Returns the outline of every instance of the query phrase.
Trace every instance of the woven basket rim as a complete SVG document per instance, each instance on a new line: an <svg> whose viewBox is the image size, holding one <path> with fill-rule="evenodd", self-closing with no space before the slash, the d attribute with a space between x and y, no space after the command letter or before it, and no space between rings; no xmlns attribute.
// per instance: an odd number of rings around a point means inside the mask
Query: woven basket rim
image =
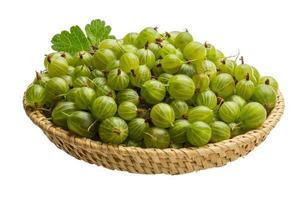
<svg viewBox="0 0 302 200"><path fill-rule="evenodd" d="M219 142L215 143L210 143L204 146L200 147L190 147L177 149L173 148L168 148L162 149L152 148L130 147L122 145L115 145L103 143L100 141L93 140L86 138L80 137L65 130L55 125L50 121L38 110L34 110L28 106L26 102L25 95L23 97L23 105L26 113L33 122L45 132L46 131L50 134L59 137L72 144L83 147L92 152L97 151L109 149L113 151L117 150L116 151L128 153L134 152L139 153L157 154L158 156L163 155L170 155L172 152L176 154L180 153L184 153L188 155L198 152L200 155L204 152L213 151L215 152L222 148L226 150L229 148L236 148L237 142L242 142L248 139L249 141L253 136L256 142L258 134L268 134L273 127L277 124L284 111L284 100L281 92L278 92L278 96L277 103L275 107L271 112L264 123L259 128L249 131L244 134L236 136L236 137Z"/></svg>

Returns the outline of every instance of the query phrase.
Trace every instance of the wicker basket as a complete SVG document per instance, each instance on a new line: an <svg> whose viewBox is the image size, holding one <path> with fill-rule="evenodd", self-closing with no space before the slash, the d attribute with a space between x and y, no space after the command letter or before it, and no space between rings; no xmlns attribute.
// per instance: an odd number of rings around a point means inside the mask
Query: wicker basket
<svg viewBox="0 0 302 200"><path fill-rule="evenodd" d="M116 169L134 173L155 174L161 173L170 174L181 174L208 168L221 166L242 156L246 155L264 140L280 119L284 110L284 99L279 92L277 104L261 127L255 130L250 131L244 135L240 135L231 139L216 143L207 145L201 148L163 149L145 149L137 147L127 147L119 145L111 145L85 138L78 137L56 126L50 121L40 112L32 109L27 105L24 99L23 103L26 113L33 122L42 129L46 136L59 148L76 158L84 161L111 169Z"/></svg>

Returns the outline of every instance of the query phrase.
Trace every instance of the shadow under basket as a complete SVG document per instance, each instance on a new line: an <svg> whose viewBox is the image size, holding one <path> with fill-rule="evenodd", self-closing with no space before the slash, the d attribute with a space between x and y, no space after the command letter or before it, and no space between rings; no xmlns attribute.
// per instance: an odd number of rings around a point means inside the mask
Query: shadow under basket
<svg viewBox="0 0 302 200"><path fill-rule="evenodd" d="M209 168L222 166L229 162L246 155L262 142L279 121L284 111L284 100L282 94L278 93L277 104L261 127L257 129L224 141L203 146L199 148L194 147L177 149L170 148L164 149L160 149L133 147L127 147L120 145L111 145L85 138L78 137L61 128L56 126L43 115L40 111L34 110L29 107L24 98L23 103L26 113L33 123L40 127L45 134L56 146L72 156L76 158L84 161L111 169L116 169L133 173L150 174L157 174L161 173L170 174L182 174Z"/></svg>

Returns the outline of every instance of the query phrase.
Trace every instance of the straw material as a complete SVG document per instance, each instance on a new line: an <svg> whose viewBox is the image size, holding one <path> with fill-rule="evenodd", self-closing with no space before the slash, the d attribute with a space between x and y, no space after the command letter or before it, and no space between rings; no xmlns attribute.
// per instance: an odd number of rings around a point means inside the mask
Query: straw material
<svg viewBox="0 0 302 200"><path fill-rule="evenodd" d="M116 169L134 173L153 174L163 173L168 174L181 174L209 168L222 166L229 162L246 155L264 140L280 119L284 110L284 100L281 93L279 93L276 105L262 126L259 128L225 141L207 145L201 148L163 149L147 149L136 147L127 147L119 145L111 145L85 138L78 137L56 126L44 116L41 112L34 110L27 106L25 99L23 102L26 113L33 122L42 129L46 136L59 148L76 158L84 161L111 169Z"/></svg>

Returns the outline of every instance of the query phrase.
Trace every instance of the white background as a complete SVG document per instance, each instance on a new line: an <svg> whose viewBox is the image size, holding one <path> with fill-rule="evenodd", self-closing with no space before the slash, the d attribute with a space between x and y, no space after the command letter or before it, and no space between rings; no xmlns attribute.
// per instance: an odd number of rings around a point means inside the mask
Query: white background
<svg viewBox="0 0 302 200"><path fill-rule="evenodd" d="M289 0L283 1L208 1L187 0L162 1L153 0L145 1L116 1L112 0L102 1L55 1L19 1L2 1L0 8L0 83L1 90L0 139L0 199L95 199L99 198L142 199L257 199L301 199L301 181L302 177L301 152L301 98L302 58L301 3ZM101 18L111 25L116 36L121 37L129 31L138 31L146 26L158 26L163 31L188 29L200 42L209 41L229 55L236 53L239 48L246 61L258 68L262 74L274 76L279 82L281 90L285 95L286 109L283 118L265 142L247 156L222 167L179 176L159 175L142 175L110 170L78 161L56 148L26 116L22 107L22 96L25 89L34 77L34 71L43 69L43 55L51 51L50 40L53 35L76 24L82 26L96 18Z"/></svg>

